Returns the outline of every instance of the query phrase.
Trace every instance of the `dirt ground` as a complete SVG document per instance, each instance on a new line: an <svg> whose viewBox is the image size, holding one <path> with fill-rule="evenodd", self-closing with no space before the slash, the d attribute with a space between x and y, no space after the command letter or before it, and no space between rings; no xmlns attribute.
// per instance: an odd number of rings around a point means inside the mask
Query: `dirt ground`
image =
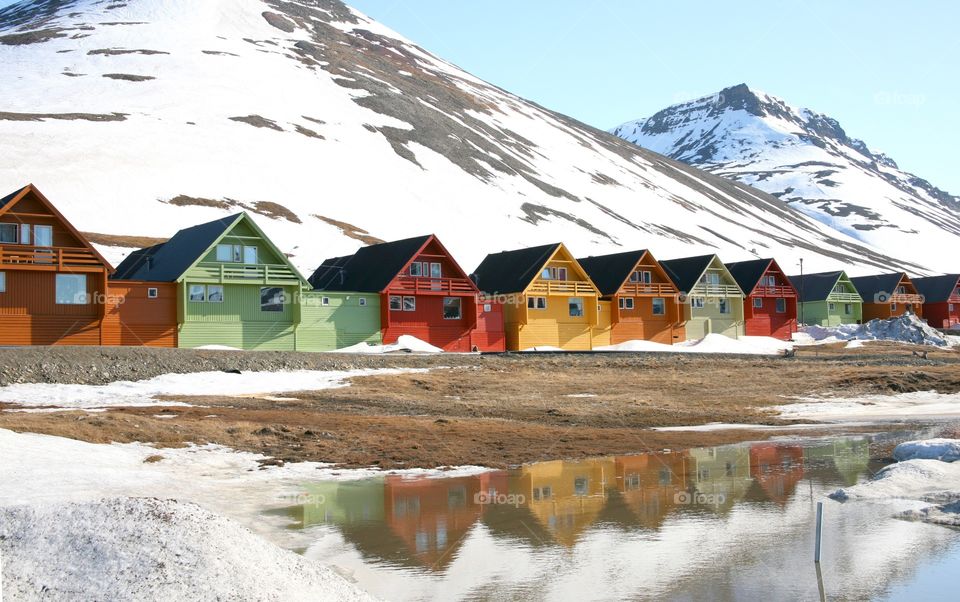
<svg viewBox="0 0 960 602"><path fill-rule="evenodd" d="M675 449L761 439L791 432L777 431L659 432L651 427L727 422L789 426L770 408L804 395L883 393L935 390L945 393L960 392L960 352L935 351L926 360L913 355L914 348L879 344L851 351L836 347L801 351L793 358L631 354L569 354L478 356L403 356L370 360L378 365L433 367L429 373L354 378L348 388L260 397L177 397L170 401L185 401L198 407L119 408L99 413L73 412L40 413L0 412L0 428L60 435L93 442L151 442L160 447L215 443L272 456L274 462L312 460L354 467L375 465L390 468L476 464L499 467L540 460ZM327 356L324 363L358 365L365 361ZM233 354L230 365L245 363ZM269 369L269 362L259 361L258 369Z"/></svg>

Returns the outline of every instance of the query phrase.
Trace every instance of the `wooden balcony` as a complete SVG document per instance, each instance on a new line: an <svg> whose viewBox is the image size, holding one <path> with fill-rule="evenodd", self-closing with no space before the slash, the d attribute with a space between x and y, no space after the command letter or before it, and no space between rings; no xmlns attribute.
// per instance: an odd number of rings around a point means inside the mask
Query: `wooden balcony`
<svg viewBox="0 0 960 602"><path fill-rule="evenodd" d="M621 296L656 296L665 297L677 294L676 288L672 284L652 283L627 283L621 287L618 293Z"/></svg>
<svg viewBox="0 0 960 602"><path fill-rule="evenodd" d="M895 294L891 296L890 302L905 305L921 305L924 300L923 296L918 294Z"/></svg>
<svg viewBox="0 0 960 602"><path fill-rule="evenodd" d="M14 246L0 246L0 268L51 271L86 272L97 272L105 270L106 266L100 260L91 250L83 248L50 247L44 248L39 248L18 245Z"/></svg>
<svg viewBox="0 0 960 602"><path fill-rule="evenodd" d="M473 294L477 292L471 280L461 278L437 278L406 276L401 276L395 280L389 289L389 293L402 294L429 294L456 295Z"/></svg>
<svg viewBox="0 0 960 602"><path fill-rule="evenodd" d="M585 282L571 281L537 280L526 293L529 295L548 296L552 295L575 296L596 296L597 292L591 283Z"/></svg>
<svg viewBox="0 0 960 602"><path fill-rule="evenodd" d="M846 292L842 293L838 292L831 292L827 299L830 302L837 302L846 303L850 302L859 303L863 301L859 294Z"/></svg>
<svg viewBox="0 0 960 602"><path fill-rule="evenodd" d="M791 286L780 285L776 286L760 286L754 289L752 296L771 297L787 297L791 298L797 296L795 289Z"/></svg>
<svg viewBox="0 0 960 602"><path fill-rule="evenodd" d="M284 285L295 285L299 283L300 279L295 272L286 265L278 264L260 264L254 265L219 263L200 263L191 271L189 281L194 282L235 283L250 283Z"/></svg>
<svg viewBox="0 0 960 602"><path fill-rule="evenodd" d="M706 284L701 282L694 286L692 291L688 292L688 297L742 297L742 293L737 285L717 284Z"/></svg>

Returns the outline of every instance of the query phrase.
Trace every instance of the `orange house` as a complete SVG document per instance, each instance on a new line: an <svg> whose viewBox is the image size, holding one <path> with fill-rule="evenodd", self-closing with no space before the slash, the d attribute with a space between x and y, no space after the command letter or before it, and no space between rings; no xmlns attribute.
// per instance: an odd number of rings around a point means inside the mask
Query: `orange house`
<svg viewBox="0 0 960 602"><path fill-rule="evenodd" d="M678 289L658 262L648 250L639 250L602 256L582 258L577 260L600 291L602 300L611 302L611 345L631 340L647 340L668 344L685 340L681 306L678 300Z"/></svg>
<svg viewBox="0 0 960 602"><path fill-rule="evenodd" d="M108 276L114 269L36 187L30 184L0 199L0 345L105 345L105 320L108 303Z"/></svg>
<svg viewBox="0 0 960 602"><path fill-rule="evenodd" d="M859 277L852 277L851 281L863 299L862 309L864 322L875 319L887 319L901 316L910 311L918 316L923 316L923 296L919 294L916 288L906 273L898 272L885 274Z"/></svg>

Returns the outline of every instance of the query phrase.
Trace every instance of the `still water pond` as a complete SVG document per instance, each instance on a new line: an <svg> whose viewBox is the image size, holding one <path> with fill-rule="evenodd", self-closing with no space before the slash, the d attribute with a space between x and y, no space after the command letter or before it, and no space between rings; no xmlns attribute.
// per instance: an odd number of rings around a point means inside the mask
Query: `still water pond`
<svg viewBox="0 0 960 602"><path fill-rule="evenodd" d="M820 586L813 561L815 502L826 500L822 584L827 599L945 599L960 568L960 533L950 529L892 519L891 505L864 502L841 504L824 499L827 493L866 479L881 466L870 463L868 438L857 437L786 442L768 442L572 461L540 462L515 469L446 478L386 476L362 480L305 483L297 504L278 511L297 529L303 555L341 568L369 592L389 600L601 600L646 599L668 600L821 599Z"/></svg>

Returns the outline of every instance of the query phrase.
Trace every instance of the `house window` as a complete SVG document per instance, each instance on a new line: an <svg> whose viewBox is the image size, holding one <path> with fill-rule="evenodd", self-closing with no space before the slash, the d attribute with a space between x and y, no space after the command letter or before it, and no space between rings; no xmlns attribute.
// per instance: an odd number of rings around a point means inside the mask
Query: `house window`
<svg viewBox="0 0 960 602"><path fill-rule="evenodd" d="M402 311L403 307L402 298L401 296L389 296L389 309L392 311Z"/></svg>
<svg viewBox="0 0 960 602"><path fill-rule="evenodd" d="M29 245L31 240L31 226L28 224L20 224L20 244Z"/></svg>
<svg viewBox="0 0 960 602"><path fill-rule="evenodd" d="M416 298L412 296L403 296L403 311L408 312L412 312L416 311Z"/></svg>
<svg viewBox="0 0 960 602"><path fill-rule="evenodd" d="M206 297L208 302L213 303L222 303L224 300L224 287L221 285L207 285L207 293Z"/></svg>
<svg viewBox="0 0 960 602"><path fill-rule="evenodd" d="M440 263L430 263L430 278L442 278L442 269Z"/></svg>
<svg viewBox="0 0 960 602"><path fill-rule="evenodd" d="M690 300L692 308L701 309L705 307L705 301L703 297L691 297Z"/></svg>
<svg viewBox="0 0 960 602"><path fill-rule="evenodd" d="M570 297L572 298L568 298L569 316L574 317L581 317L584 315L583 304L583 298Z"/></svg>
<svg viewBox="0 0 960 602"><path fill-rule="evenodd" d="M419 262L414 262L410 264L409 271L410 276L420 277L424 275L423 270L422 264Z"/></svg>
<svg viewBox="0 0 960 602"><path fill-rule="evenodd" d="M5 272L0 272L0 293L2 293L6 292L6 285ZM950 307L951 311L952 311L952 306Z"/></svg>
<svg viewBox="0 0 960 602"><path fill-rule="evenodd" d="M255 265L259 263L258 258L258 248L254 246L244 246L243 249L243 263L248 264Z"/></svg>
<svg viewBox="0 0 960 602"><path fill-rule="evenodd" d="M204 285L190 285L189 290L189 301L194 302L205 302L206 298L205 296L206 288Z"/></svg>
<svg viewBox="0 0 960 602"><path fill-rule="evenodd" d="M836 310L836 304L834 303L829 303L828 305L828 309L831 313L832 312Z"/></svg>
<svg viewBox="0 0 960 602"><path fill-rule="evenodd" d="M776 313L786 313L786 298L777 298L776 301Z"/></svg>
<svg viewBox="0 0 960 602"><path fill-rule="evenodd" d="M487 303L483 305L483 310L486 314L492 311L492 304L488 303Z"/></svg>
<svg viewBox="0 0 960 602"><path fill-rule="evenodd" d="M239 262L240 254L241 253L239 245L223 244L218 244L216 250L216 258L218 262ZM236 260L234 252L236 248Z"/></svg>
<svg viewBox="0 0 960 602"><path fill-rule="evenodd" d="M462 318L461 303L461 297L445 297L443 303L443 318L447 320L458 320Z"/></svg>
<svg viewBox="0 0 960 602"><path fill-rule="evenodd" d="M12 243L14 244L18 242L18 229L16 224L0 224L0 243Z"/></svg>
<svg viewBox="0 0 960 602"><path fill-rule="evenodd" d="M665 315L665 298L652 298L652 311L653 315Z"/></svg>
<svg viewBox="0 0 960 602"><path fill-rule="evenodd" d="M897 290L897 294L902 295L908 294L907 293L905 286L898 286Z"/></svg>
<svg viewBox="0 0 960 602"><path fill-rule="evenodd" d="M951 303L949 304L948 305L948 311L951 312L955 311L955 305ZM0 292L3 292L2 285L2 273L0 273Z"/></svg>
<svg viewBox="0 0 960 602"><path fill-rule="evenodd" d="M716 272L708 272L701 277L701 282L710 285L720 285L720 274Z"/></svg>
<svg viewBox="0 0 960 602"><path fill-rule="evenodd" d="M579 496L586 496L588 493L588 479L585 477L576 477L574 480L574 495Z"/></svg>
<svg viewBox="0 0 960 602"><path fill-rule="evenodd" d="M359 306L361 306L362 307L367 305L367 299L364 297L360 297L358 301L359 301Z"/></svg>
<svg viewBox="0 0 960 602"><path fill-rule="evenodd" d="M844 307L844 312L846 315L850 315L853 313L852 310L852 304L847 303Z"/></svg>
<svg viewBox="0 0 960 602"><path fill-rule="evenodd" d="M152 288L152 287L147 289L147 297L150 299L155 299L159 296L157 288Z"/></svg>
<svg viewBox="0 0 960 602"><path fill-rule="evenodd" d="M55 283L56 287L55 296L57 305L84 305L89 303L87 291L87 284L86 275L66 274L57 274Z"/></svg>
<svg viewBox="0 0 960 602"><path fill-rule="evenodd" d="M629 280L632 283L641 283L648 284L652 282L652 271L635 271L631 273Z"/></svg>
<svg viewBox="0 0 960 602"><path fill-rule="evenodd" d="M763 307L763 299L760 297L754 297L753 302L753 307L758 309Z"/></svg>
<svg viewBox="0 0 960 602"><path fill-rule="evenodd" d="M897 303L892 301L890 305L891 311L896 311L897 309Z"/></svg>
<svg viewBox="0 0 960 602"><path fill-rule="evenodd" d="M547 305L546 297L528 297L528 309L546 309Z"/></svg>
<svg viewBox="0 0 960 602"><path fill-rule="evenodd" d="M562 267L548 267L543 270L541 275L544 280L552 280L567 281L567 269Z"/></svg>
<svg viewBox="0 0 960 602"><path fill-rule="evenodd" d="M260 292L260 303L261 311L266 312L282 312L285 299L284 289L281 287L261 287Z"/></svg>
<svg viewBox="0 0 960 602"><path fill-rule="evenodd" d="M640 475L636 473L630 473L624 480L624 485L625 489L630 490L635 490L640 488L641 482Z"/></svg>
<svg viewBox="0 0 960 602"><path fill-rule="evenodd" d="M321 298L321 305L324 306L329 306L330 302L330 298L326 296L322 297Z"/></svg>
<svg viewBox="0 0 960 602"><path fill-rule="evenodd" d="M548 486L546 486L541 489L543 499L550 499L552 496L552 487Z"/></svg>
<svg viewBox="0 0 960 602"><path fill-rule="evenodd" d="M730 305L728 299L719 299L719 310L720 314L727 314L731 313Z"/></svg>
<svg viewBox="0 0 960 602"><path fill-rule="evenodd" d="M776 277L773 275L768 275L764 278L766 278L766 286L771 287L775 287L776 285Z"/></svg>
<svg viewBox="0 0 960 602"><path fill-rule="evenodd" d="M631 310L635 308L634 302L634 298L630 297L619 297L619 305L620 309L627 309Z"/></svg>
<svg viewBox="0 0 960 602"><path fill-rule="evenodd" d="M39 247L53 247L53 230L52 226L46 225L38 225L34 227L34 244Z"/></svg>

